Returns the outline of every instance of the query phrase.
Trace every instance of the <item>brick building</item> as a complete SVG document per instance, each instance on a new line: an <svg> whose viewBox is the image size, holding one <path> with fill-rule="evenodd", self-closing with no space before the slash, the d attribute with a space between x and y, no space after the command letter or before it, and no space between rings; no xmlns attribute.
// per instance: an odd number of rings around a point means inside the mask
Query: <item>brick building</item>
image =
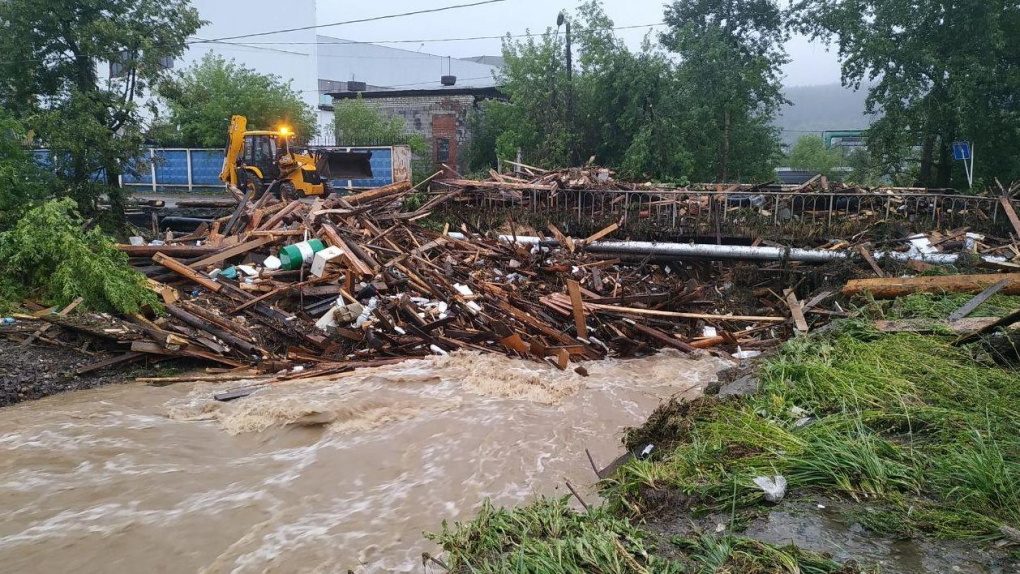
<svg viewBox="0 0 1020 574"><path fill-rule="evenodd" d="M367 103L376 105L379 113L389 117L398 117L403 120L407 133L422 135L429 146L432 163L438 171L443 163L463 173L472 169L468 164L466 150L471 138L467 115L482 101L488 99L507 99L495 87L449 87L435 89L368 91L359 94ZM335 101L358 98L358 92L336 92L330 94Z"/></svg>

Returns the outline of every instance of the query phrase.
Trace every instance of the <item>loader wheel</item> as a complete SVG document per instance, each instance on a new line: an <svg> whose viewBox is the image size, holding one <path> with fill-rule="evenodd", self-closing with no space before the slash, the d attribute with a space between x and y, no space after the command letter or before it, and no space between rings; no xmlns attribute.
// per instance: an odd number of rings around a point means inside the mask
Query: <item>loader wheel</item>
<svg viewBox="0 0 1020 574"><path fill-rule="evenodd" d="M299 198L299 194L293 184L290 181L280 182L279 192L281 200L285 202L291 202Z"/></svg>

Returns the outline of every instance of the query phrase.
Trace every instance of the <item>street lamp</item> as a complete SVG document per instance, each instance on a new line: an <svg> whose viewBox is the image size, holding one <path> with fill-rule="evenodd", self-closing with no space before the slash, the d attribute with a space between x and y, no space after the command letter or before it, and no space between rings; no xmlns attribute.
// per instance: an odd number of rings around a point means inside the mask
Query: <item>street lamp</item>
<svg viewBox="0 0 1020 574"><path fill-rule="evenodd" d="M571 28L570 23L566 16L565 12L561 11L558 15L557 20L557 29L565 24L566 48L566 74L568 82L567 89L567 113L568 145L569 161L574 164L573 130L572 132L573 122L572 81L572 60L571 37Z"/></svg>

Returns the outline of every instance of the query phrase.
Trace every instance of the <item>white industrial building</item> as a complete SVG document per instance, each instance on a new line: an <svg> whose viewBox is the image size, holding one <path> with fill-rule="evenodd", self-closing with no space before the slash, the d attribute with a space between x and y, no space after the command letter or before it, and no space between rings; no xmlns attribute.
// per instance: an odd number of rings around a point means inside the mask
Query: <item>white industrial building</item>
<svg viewBox="0 0 1020 574"><path fill-rule="evenodd" d="M263 73L274 74L291 82L292 86L319 115L320 134L325 134L332 121L332 100L326 93L347 90L349 81L363 82L372 90L440 87L440 77L446 75L458 76L456 87L485 87L494 85L493 75L499 68L488 64L345 40L317 34L316 0L289 0L284 7L278 0L191 0L206 24L190 39L186 54L172 63L174 70L182 70L201 60L206 53L211 52ZM281 29L307 28L302 30L278 33L273 31ZM254 36L266 32L275 33Z"/></svg>

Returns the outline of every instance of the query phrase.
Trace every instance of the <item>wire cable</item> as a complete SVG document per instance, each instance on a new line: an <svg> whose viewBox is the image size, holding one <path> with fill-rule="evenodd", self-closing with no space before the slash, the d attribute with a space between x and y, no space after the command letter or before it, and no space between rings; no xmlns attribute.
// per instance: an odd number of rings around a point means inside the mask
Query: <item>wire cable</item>
<svg viewBox="0 0 1020 574"><path fill-rule="evenodd" d="M415 15L434 13L458 9L504 2L508 0L483 0L477 2L401 13L323 24L247 34L241 35L217 38L209 41L218 42L228 40L258 37L269 35L344 25L377 21L398 18Z"/></svg>

